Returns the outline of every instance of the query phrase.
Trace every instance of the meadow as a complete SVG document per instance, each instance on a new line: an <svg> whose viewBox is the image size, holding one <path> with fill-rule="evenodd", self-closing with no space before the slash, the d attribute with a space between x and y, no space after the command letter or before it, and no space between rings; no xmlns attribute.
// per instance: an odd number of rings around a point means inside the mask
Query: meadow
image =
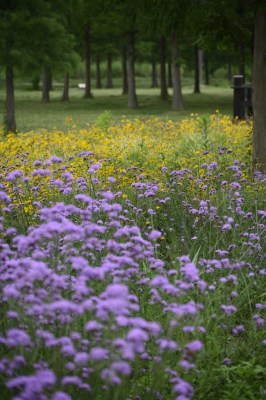
<svg viewBox="0 0 266 400"><path fill-rule="evenodd" d="M182 115L166 110L156 118L152 113L121 115L106 106L109 111L91 114L91 121L84 123L79 114L75 116L60 108L61 124L45 125L45 119L37 126L32 117L24 123L23 132L6 136L1 131L0 152L1 165L0 176L0 286L1 306L0 333L0 391L2 400L69 400L74 399L115 400L264 399L266 394L265 258L266 250L266 233L265 176L251 169L252 135L252 121L232 121L227 100L227 109L206 113L206 104L197 114L196 109Z"/></svg>
<svg viewBox="0 0 266 400"><path fill-rule="evenodd" d="M61 82L54 81L54 88L50 93L51 102L47 104L41 103L41 91L33 90L30 82L22 82L19 80L15 82L15 97L16 117L17 127L19 131L39 130L41 128L53 129L56 128L63 129L65 119L69 114L78 127L87 127L88 124L93 124L104 111L109 111L112 115L112 122L115 123L124 118L131 120L135 118L151 118L155 115L160 118L166 120L170 119L174 121L181 120L187 117L192 113L212 113L218 110L223 114L232 116L233 112L233 90L228 83L223 87L218 87L213 85L207 86L202 85L200 94L193 94L193 84L190 79L184 81L184 85L182 89L184 101L185 109L181 111L173 111L171 108L171 101L172 89L168 88L169 99L165 101L160 100L160 88L151 88L150 79L139 77L136 78L137 95L139 106L137 109L128 110L127 95L121 95L122 92L120 79L114 77L114 89L108 89L104 88L100 89L92 88L93 99L83 99L84 90L78 88L78 83L83 80L71 80L70 85L69 96L70 100L67 102L61 102L63 88ZM5 113L5 96L4 83L0 79L0 120L2 123Z"/></svg>

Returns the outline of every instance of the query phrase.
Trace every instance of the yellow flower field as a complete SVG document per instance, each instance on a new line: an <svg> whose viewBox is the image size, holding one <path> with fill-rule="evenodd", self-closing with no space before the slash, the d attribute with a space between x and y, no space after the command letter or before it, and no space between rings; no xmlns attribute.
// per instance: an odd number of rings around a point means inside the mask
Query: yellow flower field
<svg viewBox="0 0 266 400"><path fill-rule="evenodd" d="M30 172L31 162L38 159L43 161L54 155L64 158L65 162L69 162L69 168L75 167L75 175L80 175L88 166L81 160L77 161L76 155L82 151L93 152L94 156L89 158L98 161L102 160L104 166L99 174L105 177L115 171L132 166L144 168L145 172L155 177L162 166L196 168L202 160L202 151L207 150L211 153L203 158L212 160L219 146L234 150L234 158L249 156L251 149L250 143L251 139L252 123L243 121L234 122L227 116L220 116L218 112L208 118L207 143L204 143L204 135L202 125L202 118L192 113L191 117L180 122L162 121L157 118L145 120L123 121L110 127L107 133L94 126L80 129L74 125L68 125L69 118L66 119L66 127L65 131L54 130L48 131L44 129L37 133L32 131L15 135L10 135L6 138L2 137L0 144L0 152L2 165L9 166L13 165L15 159L19 159L19 155L29 151L27 165L21 167L26 173ZM70 155L74 158L69 160Z"/></svg>
<svg viewBox="0 0 266 400"><path fill-rule="evenodd" d="M203 173L202 164L215 161L224 162L227 166L232 160L250 161L252 123L243 121L233 121L227 116L221 116L217 111L214 115L202 117L194 114L180 122L163 121L158 118L143 120L136 119L132 121L126 120L108 127L108 131L95 126L89 126L85 129L76 127L70 115L66 118L64 131L57 130L49 131L43 129L38 132L32 131L15 135L11 134L6 137L2 136L0 143L0 152L2 172L0 183L6 186L14 199L12 182L5 182L5 178L8 173L17 169L21 170L24 176L28 179L23 190L15 193L18 203L23 203L26 211L31 207L31 203L47 197L51 198L50 176L40 173L32 174L38 168L51 170L53 179L61 179L63 173L70 172L74 181L81 177L86 178L89 187L92 175L88 171L92 165L99 163L100 167L94 175L101 183L102 187L110 187L109 177L116 179L116 188L129 187L132 183L141 179L152 180L159 179L160 188L164 188L164 178L161 168L166 167L170 170L188 168L199 175ZM62 161L60 165L47 162L51 156L61 157ZM35 194L25 188L38 186L38 190Z"/></svg>

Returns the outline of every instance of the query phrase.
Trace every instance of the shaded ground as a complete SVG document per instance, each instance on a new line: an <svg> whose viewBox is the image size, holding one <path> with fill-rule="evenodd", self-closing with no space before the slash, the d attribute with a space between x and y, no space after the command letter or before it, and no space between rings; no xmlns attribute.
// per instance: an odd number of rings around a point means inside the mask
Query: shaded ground
<svg viewBox="0 0 266 400"><path fill-rule="evenodd" d="M18 129L24 131L33 129L44 128L50 129L54 127L62 128L66 117L71 115L75 124L84 125L95 122L98 116L106 110L112 113L114 120L118 120L123 117L130 118L144 118L153 116L157 116L164 119L169 119L176 120L181 119L193 113L212 113L218 110L223 114L232 115L232 100L233 92L231 88L223 88L211 86L202 86L201 90L202 94L193 94L193 87L183 87L185 110L181 111L175 111L171 110L171 97L172 89L169 89L169 99L165 101L160 100L160 92L159 88L137 88L137 93L139 104L139 108L135 110L129 110L127 106L127 96L122 96L120 87L112 89L93 89L93 99L83 99L83 89L78 89L77 86L70 88L70 102L61 102L62 90L62 86L56 86L51 93L51 103L45 105L41 101L41 92L29 90L29 87L16 89L15 93L16 105L16 119ZM3 86L0 91L0 121L3 121L5 94Z"/></svg>

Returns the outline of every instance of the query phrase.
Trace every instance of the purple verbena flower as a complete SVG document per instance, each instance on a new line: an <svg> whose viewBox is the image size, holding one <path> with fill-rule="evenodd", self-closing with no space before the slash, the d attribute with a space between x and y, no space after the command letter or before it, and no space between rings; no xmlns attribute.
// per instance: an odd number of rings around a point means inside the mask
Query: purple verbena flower
<svg viewBox="0 0 266 400"><path fill-rule="evenodd" d="M93 347L95 348L92 348L89 354L89 358L92 360L97 361L106 360L108 356L109 352L109 350L105 348L97 347Z"/></svg>
<svg viewBox="0 0 266 400"><path fill-rule="evenodd" d="M50 156L50 161L53 163L62 163L63 161L63 159L57 156L52 156L51 158Z"/></svg>
<svg viewBox="0 0 266 400"><path fill-rule="evenodd" d="M228 316L236 312L237 310L237 308L233 305L221 305L220 307L224 312L227 316Z"/></svg>
<svg viewBox="0 0 266 400"><path fill-rule="evenodd" d="M131 368L129 364L127 362L123 361L116 361L111 363L110 368L114 370L114 371L122 374L123 375L130 375L131 373Z"/></svg>
<svg viewBox="0 0 266 400"><path fill-rule="evenodd" d="M193 341L187 344L186 347L187 350L192 353L196 352L202 349L202 342L200 340L197 340Z"/></svg>
<svg viewBox="0 0 266 400"><path fill-rule="evenodd" d="M194 391L192 386L187 382L183 380L180 378L178 378L177 382L174 386L174 392L187 397L187 399L191 399L193 395Z"/></svg>
<svg viewBox="0 0 266 400"><path fill-rule="evenodd" d="M29 335L23 330L15 328L12 328L7 331L7 335L6 344L10 347L22 346L25 347L30 346L32 345L32 341Z"/></svg>
<svg viewBox="0 0 266 400"><path fill-rule="evenodd" d="M52 400L72 400L72 397L66 393L61 391L59 391L55 392L52 396Z"/></svg>
<svg viewBox="0 0 266 400"><path fill-rule="evenodd" d="M180 270L183 274L186 280L190 283L194 282L199 280L198 270L194 264L190 262L188 262L184 265L180 267Z"/></svg>
<svg viewBox="0 0 266 400"><path fill-rule="evenodd" d="M161 237L162 235L163 234L159 231L157 230L153 230L149 233L148 238L151 240L155 240Z"/></svg>

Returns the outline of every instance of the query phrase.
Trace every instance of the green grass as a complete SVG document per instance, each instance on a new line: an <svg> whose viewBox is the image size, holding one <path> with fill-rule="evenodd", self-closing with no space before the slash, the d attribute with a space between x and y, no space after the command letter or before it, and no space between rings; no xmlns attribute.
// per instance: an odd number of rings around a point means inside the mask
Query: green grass
<svg viewBox="0 0 266 400"><path fill-rule="evenodd" d="M112 113L114 121L117 121L124 117L131 119L138 118L147 118L152 116L156 116L165 119L179 120L193 113L211 113L218 109L223 114L232 115L232 89L229 87L201 86L201 94L194 94L192 85L184 86L183 91L185 110L181 111L175 111L171 110L171 99L172 89L169 89L169 98L166 102L160 99L160 88L149 88L150 81L144 78L137 78L136 82L139 105L138 109L134 110L128 109L127 102L127 96L121 96L120 80L114 79L114 89L92 89L93 95L93 99L83 99L83 89L78 89L77 82L72 82L70 90L70 102L61 102L62 89L62 85L57 84L51 92L51 101L48 105L41 102L41 91L32 91L30 84L16 85L15 95L17 128L21 131L43 128L51 129L55 127L62 128L66 117L71 114L75 123L81 127L89 123L94 123L100 114L107 110ZM5 109L5 93L4 86L0 85L0 121L3 121Z"/></svg>

